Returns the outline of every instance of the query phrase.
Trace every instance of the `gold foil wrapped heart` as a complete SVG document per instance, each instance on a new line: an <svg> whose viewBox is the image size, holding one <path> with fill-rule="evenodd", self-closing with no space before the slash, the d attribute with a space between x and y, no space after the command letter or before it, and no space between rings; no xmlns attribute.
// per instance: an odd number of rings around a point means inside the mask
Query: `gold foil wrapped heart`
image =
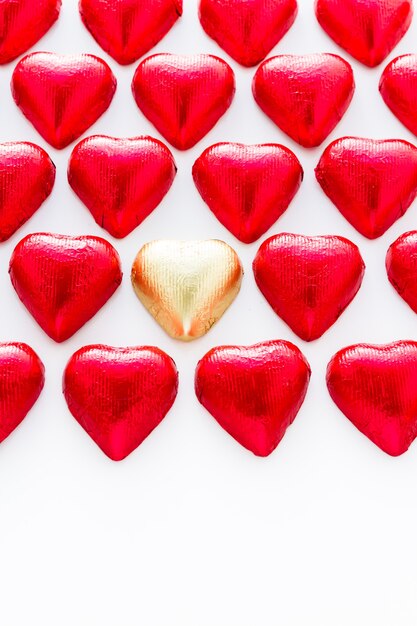
<svg viewBox="0 0 417 626"><path fill-rule="evenodd" d="M132 267L132 283L137 296L151 314L167 333L174 338L187 341L203 336L220 318L239 292L243 273L243 269L237 253L222 240L194 240L190 241L170 240L157 240L145 244L137 254Z"/></svg>

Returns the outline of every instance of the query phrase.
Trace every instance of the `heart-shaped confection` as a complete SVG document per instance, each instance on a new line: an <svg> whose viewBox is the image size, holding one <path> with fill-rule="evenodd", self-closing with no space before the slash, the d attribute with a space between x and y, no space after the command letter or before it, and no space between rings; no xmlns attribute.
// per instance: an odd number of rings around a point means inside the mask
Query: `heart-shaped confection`
<svg viewBox="0 0 417 626"><path fill-rule="evenodd" d="M402 38L410 26L413 12L411 0L316 0L315 5L316 16L321 26L334 41L356 59L368 66L374 67L383 61Z"/></svg>
<svg viewBox="0 0 417 626"><path fill-rule="evenodd" d="M199 15L201 24L208 35L212 38L232 57L238 62L245 66L254 66L264 59L269 52L280 40L293 24L297 13L297 4L296 0L245 0L200 0Z"/></svg>
<svg viewBox="0 0 417 626"><path fill-rule="evenodd" d="M217 240L195 240L191 241L157 240L145 244L137 254L132 267L132 283L137 296L151 314L167 333L174 338L188 341L204 335L223 314L239 292L243 273L242 265L235 251L224 242Z"/></svg>
<svg viewBox="0 0 417 626"><path fill-rule="evenodd" d="M229 107L234 97L235 87L234 73L226 62L215 56L204 54L186 56L171 54L157 54L148 57L141 62L136 70L132 84L132 91L138 107L164 137L176 148L184 150L192 147L207 134Z"/></svg>
<svg viewBox="0 0 417 626"><path fill-rule="evenodd" d="M407 54L398 57L389 63L382 74L379 85L379 90L385 103L399 120L403 124L413 133L417 136L417 54Z"/></svg>
<svg viewBox="0 0 417 626"><path fill-rule="evenodd" d="M417 343L413 341L400 341L386 345L357 344L342 349L333 356L327 368L327 385L331 396L336 405L357 428L385 452L393 456L401 455L407 450L417 435Z"/></svg>
<svg viewBox="0 0 417 626"><path fill-rule="evenodd" d="M256 240L270 228L287 208L297 191L302 181L303 171L297 157L288 149L278 144L246 145L234 143L220 143L207 148L194 164L193 171L194 182L203 199L222 224L239 239L247 244Z"/></svg>
<svg viewBox="0 0 417 626"><path fill-rule="evenodd" d="M8 63L19 56L35 44L51 27L58 18L61 7L61 0L2 0L0 3L0 64Z"/></svg>
<svg viewBox="0 0 417 626"><path fill-rule="evenodd" d="M117 138L105 136L93 136L85 139L75 146L69 161L68 178L71 187L91 212L96 222L115 237L124 237L137 227L158 205L170 188L176 173L176 167L172 154L164 144L157 140L147 136L130 138Z"/></svg>
<svg viewBox="0 0 417 626"><path fill-rule="evenodd" d="M57 342L61 342L69 338L91 318L108 300L120 284L122 277L119 257L115 249L104 239L92 236L73 237L46 233L35 233L25 237L16 246L11 257L9 271L12 283L20 299L44 331Z"/></svg>
<svg viewBox="0 0 417 626"><path fill-rule="evenodd" d="M260 65L253 79L253 92L256 102L280 129L304 147L312 147L320 145L336 126L346 111L352 99L355 87L352 69L348 63L337 55L323 53L304 55L279 55L266 60Z"/></svg>
<svg viewBox="0 0 417 626"><path fill-rule="evenodd" d="M46 152L35 144L23 142L0 143L0 241L5 241L24 223L29 219L51 193L55 179L55 166Z"/></svg>
<svg viewBox="0 0 417 626"><path fill-rule="evenodd" d="M372 239L380 236L398 219L404 214L417 195L417 148L408 142L401 140L379 140L351 137L343 137L330 144L324 152L316 169L316 177L323 190L347 220L363 235Z"/></svg>
<svg viewBox="0 0 417 626"><path fill-rule="evenodd" d="M119 348L102 345L90 345L82 348L73 354L66 367L63 380L64 395L71 413L84 429L107 456L116 461L122 460L138 447L162 420L171 407L176 397L178 384L178 373L174 362L167 354L155 347L137 347Z"/></svg>
<svg viewBox="0 0 417 626"><path fill-rule="evenodd" d="M255 279L260 290L273 309L290 327L298 336L307 341L317 339L336 321L358 292L362 282L365 266L357 246L347 239L337 236L310 236L282 233L266 240L260 247L253 263Z"/></svg>
<svg viewBox="0 0 417 626"><path fill-rule="evenodd" d="M308 362L296 346L286 341L269 341L249 346L220 346L209 351L198 363L195 378L195 389L198 399L226 431L243 446L259 456L266 456L272 453L283 437L287 428L294 420L305 398L310 378L310 368Z"/></svg>
<svg viewBox="0 0 417 626"><path fill-rule="evenodd" d="M386 260L386 269L389 280L399 294L412 309L417 314L417 231L411 231L403 234L391 245L387 253Z"/></svg>
<svg viewBox="0 0 417 626"><path fill-rule="evenodd" d="M147 52L163 38L182 14L182 0L104 0L80 0L79 9L83 22L100 46L119 63L124 65L132 63Z"/></svg>
<svg viewBox="0 0 417 626"><path fill-rule="evenodd" d="M7 438L12 431L21 423L38 398L44 386L44 366L35 352L25 343L0 343L0 442Z"/></svg>
<svg viewBox="0 0 417 626"><path fill-rule="evenodd" d="M116 80L109 67L102 59L88 54L67 55L45 52L37 52L25 56L17 65L13 73L11 83L14 100L24 114L46 141L56 148L64 148L86 131L109 107L116 88Z"/></svg>

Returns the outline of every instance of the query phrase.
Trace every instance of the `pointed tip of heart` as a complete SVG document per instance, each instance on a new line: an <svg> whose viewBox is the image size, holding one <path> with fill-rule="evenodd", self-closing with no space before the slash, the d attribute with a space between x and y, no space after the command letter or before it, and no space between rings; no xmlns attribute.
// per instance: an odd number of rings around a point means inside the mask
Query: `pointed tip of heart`
<svg viewBox="0 0 417 626"><path fill-rule="evenodd" d="M0 65L9 63L24 53L41 39L49 30L58 19L60 14L62 0L27 0L20 0L16 2L5 1L0 3L0 20L2 31L0 43Z"/></svg>
<svg viewBox="0 0 417 626"><path fill-rule="evenodd" d="M200 22L207 35L217 42L220 47L236 61L245 67L252 67L258 65L284 36L294 23L298 9L296 0L282 0L278 2L245 2L218 2L218 0L201 0L199 6L199 16Z"/></svg>
<svg viewBox="0 0 417 626"><path fill-rule="evenodd" d="M135 62L163 39L183 13L182 0L167 0L131 2L102 2L102 0L80 0L79 11L84 25L104 51L114 58L121 65L129 65Z"/></svg>
<svg viewBox="0 0 417 626"><path fill-rule="evenodd" d="M315 7L316 18L323 29L336 43L353 57L365 65L372 68L380 64L390 53L403 37L411 25L413 13L412 0L366 0L359 2L355 0L315 0Z"/></svg>

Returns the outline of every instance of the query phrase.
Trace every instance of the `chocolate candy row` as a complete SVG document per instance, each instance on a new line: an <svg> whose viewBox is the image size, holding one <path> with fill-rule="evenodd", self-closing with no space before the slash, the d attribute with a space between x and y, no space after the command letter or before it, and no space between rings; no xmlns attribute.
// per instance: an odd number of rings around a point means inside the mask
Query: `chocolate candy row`
<svg viewBox="0 0 417 626"><path fill-rule="evenodd" d="M139 65L132 80L133 95L140 110L163 136L177 149L184 150L191 148L209 132L231 105L235 91L235 79L233 70L225 61L212 55L200 54L188 56L163 53L145 58ZM109 107L116 89L116 80L110 68L102 59L88 54L64 55L48 52L38 52L27 55L17 65L12 76L11 86L14 100L23 113L47 142L57 149L64 148L86 131ZM321 53L305 55L279 55L264 61L255 73L252 89L255 101L280 129L304 147L319 146L332 131L345 113L353 97L355 86L352 67L338 55ZM395 58L383 72L380 83L380 90L385 102L403 124L417 134L416 94L417 80L417 55L409 54Z"/></svg>
<svg viewBox="0 0 417 626"><path fill-rule="evenodd" d="M267 2L263 0L253 0L249 3L241 0L230 0L223 2L216 0L199 0L199 16L201 24L207 34L238 62L245 66L257 65L282 38L295 21L298 9L296 0L283 0ZM100 46L120 64L128 64L134 62L147 52L163 38L183 13L183 0L142 0L133 4L130 0L80 0L79 9L82 21ZM376 2L360 2L356 0L315 0L315 12L318 22L330 37L356 59L371 67L377 65L391 52L407 31L411 23L413 11L411 0L380 0ZM61 7L61 0L5 0L0 6L0 18L4 33L0 47L0 63L7 63L24 52L38 41L51 27L58 18ZM13 3L13 11L8 10Z"/></svg>
<svg viewBox="0 0 417 626"><path fill-rule="evenodd" d="M170 189L176 175L176 166L172 153L163 143L151 137L117 138L99 135L88 137L76 145L69 159L68 178L71 187L89 210L97 223L115 237L124 237L134 230L158 205ZM239 240L249 244L262 236L286 210L300 187L303 176L303 170L295 154L287 148L278 144L247 145L236 143L219 143L207 148L195 162L192 173L195 184L201 196L218 220ZM404 140L379 140L350 137L343 137L332 142L324 151L316 168L316 178L325 193L348 221L365 237L375 238L381 235L406 212L417 195L417 148ZM0 216L0 241L6 240L35 212L52 191L55 178L55 167L46 152L38 146L24 142L0 143L0 190L2 197Z"/></svg>
<svg viewBox="0 0 417 626"><path fill-rule="evenodd" d="M122 460L141 444L167 414L177 396L178 374L174 361L160 349L148 346L119 348L102 345L88 345L71 355L63 376L63 391L70 412L106 455L115 460ZM195 376L195 392L199 401L234 439L258 456L267 456L274 450L297 415L306 395L311 372L307 360L298 348L290 342L275 340L248 346L220 346L209 351L198 363ZM342 349L333 356L327 367L327 385L334 402L359 430L384 451L394 456L404 453L417 435L417 342L401 341L383 346L359 344ZM0 441L4 440L20 423L39 397L44 384L44 367L38 356L28 345L20 343L1 343L0 348Z"/></svg>
<svg viewBox="0 0 417 626"><path fill-rule="evenodd" d="M36 232L19 241L12 254L9 269L10 278L19 298L44 331L57 342L65 341L94 316L113 294L122 281L122 271L118 254L111 244L102 238L91 236L75 237ZM335 236L309 236L281 233L266 240L260 247L253 262L255 280L260 290L273 309L299 337L307 341L319 338L339 317L355 296L361 285L365 267L358 247L346 238ZM218 240L155 240L144 245L135 258L131 273L133 287L139 299L164 330L173 338L188 341L202 336L219 320L239 292L243 274L242 264L236 252L225 242ZM410 307L417 313L417 230L401 235L388 249L386 263L389 280Z"/></svg>

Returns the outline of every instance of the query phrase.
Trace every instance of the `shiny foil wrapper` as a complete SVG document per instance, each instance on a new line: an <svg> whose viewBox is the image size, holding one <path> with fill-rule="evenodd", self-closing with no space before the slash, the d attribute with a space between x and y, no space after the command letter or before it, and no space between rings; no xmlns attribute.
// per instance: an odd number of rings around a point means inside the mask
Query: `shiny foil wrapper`
<svg viewBox="0 0 417 626"><path fill-rule="evenodd" d="M246 243L252 243L268 230L285 211L300 187L303 176L303 170L295 154L287 148L278 144L268 144L248 145L237 143L218 143L206 149L196 161L192 170L194 182L200 194L218 220L237 238Z"/></svg>
<svg viewBox="0 0 417 626"><path fill-rule="evenodd" d="M417 231L411 231L401 235L389 248L386 257L386 268L389 281L400 295L416 314L417 312Z"/></svg>
<svg viewBox="0 0 417 626"><path fill-rule="evenodd" d="M352 423L375 444L385 452L393 456L401 455L406 451L417 436L417 343L413 341L400 341L385 345L356 344L342 349L333 356L327 368L327 385L333 401Z"/></svg>
<svg viewBox="0 0 417 626"><path fill-rule="evenodd" d="M288 233L282 233L268 239L261 245L253 262L253 269L256 282L261 292L274 310L290 327L298 336L307 341L316 340L333 325L355 296L361 285L365 269L364 263L357 246L345 238L336 236L307 236Z"/></svg>
<svg viewBox="0 0 417 626"><path fill-rule="evenodd" d="M297 14L297 4L296 0L245 0L232 1L218 0L200 0L199 9L200 22L206 33L220 45L223 50L241 64L248 67L256 65L262 61L272 49L282 38L292 25Z"/></svg>
<svg viewBox="0 0 417 626"><path fill-rule="evenodd" d="M20 424L37 400L43 388L45 379L44 374L44 366L40 359L29 345L22 343L12 342L8 343L0 343L0 442L7 438L12 431Z"/></svg>
<svg viewBox="0 0 417 626"><path fill-rule="evenodd" d="M324 30L333 40L353 57L359 61L370 67L374 67L384 60L402 38L410 26L413 13L412 0L315 0L315 10L318 21Z"/></svg>
<svg viewBox="0 0 417 626"><path fill-rule="evenodd" d="M89 128L109 107L116 89L116 80L109 66L100 58L87 54L66 55L48 52L35 52L26 56L17 64L12 76L11 87L14 100L22 112L44 139L55 148L60 149L64 148L75 140Z"/></svg>
<svg viewBox="0 0 417 626"><path fill-rule="evenodd" d="M89 236L74 237L47 233L35 233L27 236L18 243L11 256L9 270L11 281L21 301L44 331L57 342L65 341L94 316L113 294L121 283L122 275L119 255L110 243L99 237Z"/></svg>
<svg viewBox="0 0 417 626"><path fill-rule="evenodd" d="M167 354L155 347L144 346L121 348L102 345L90 345L82 348L73 354L66 367L63 379L63 392L70 411L74 417L105 454L115 461L122 460L141 444L163 419L176 398L178 385L178 373L174 362Z"/></svg>
<svg viewBox="0 0 417 626"><path fill-rule="evenodd" d="M398 219L405 213L417 195L417 148L408 142L399 139L389 140L380 140L352 137L343 137L331 143L324 152L315 171L317 180L326 194L344 216L358 232L371 239L379 237Z"/></svg>
<svg viewBox="0 0 417 626"><path fill-rule="evenodd" d="M182 0L80 0L79 5L80 14L84 24L101 47L120 64L124 65L132 63L145 54L163 38L182 14Z"/></svg>
<svg viewBox="0 0 417 626"><path fill-rule="evenodd" d="M402 124L407 128L415 135L417 135L417 54L406 54L396 58L390 62L384 70L381 77L379 85L379 90L385 103Z"/></svg>
<svg viewBox="0 0 417 626"><path fill-rule="evenodd" d="M68 169L68 180L71 187L90 211L96 222L113 236L119 238L124 237L134 230L160 203L172 185L176 172L176 166L170 150L161 142L151 137L145 136L126 138L118 138L100 135L96 135L84 139L76 145L70 157Z"/></svg>
<svg viewBox="0 0 417 626"><path fill-rule="evenodd" d="M61 0L3 0L0 4L0 22L1 28L0 51L0 64L6 64L18 57L38 42L58 19L61 7Z"/></svg>
<svg viewBox="0 0 417 626"><path fill-rule="evenodd" d="M131 275L133 287L139 299L155 319L171 337L187 341L195 339L205 334L220 318L239 292L243 273L242 265L235 251L224 242L217 240L198 240L192 241L158 240L146 244L141 248L134 261Z"/></svg>
<svg viewBox="0 0 417 626"><path fill-rule="evenodd" d="M0 144L0 196L1 200L0 223L0 241L4 241L14 234L18 228L24 224L37 210L50 194L55 183L55 166L46 152L40 147L34 144L26 142L9 142Z"/></svg>
<svg viewBox="0 0 417 626"><path fill-rule="evenodd" d="M286 341L270 341L248 346L221 346L212 349L198 362L195 378L195 391L200 402L227 432L243 446L259 456L268 456L277 446L283 437L288 427L294 420L305 398L311 373L308 362L296 346Z"/></svg>
<svg viewBox="0 0 417 626"><path fill-rule="evenodd" d="M265 60L256 71L253 81L253 95L258 105L278 127L295 141L305 147L314 147L320 145L332 131L344 115L352 99L355 87L352 68L346 61L337 55L322 53L303 55L279 55Z"/></svg>
<svg viewBox="0 0 417 626"><path fill-rule="evenodd" d="M163 53L149 56L140 63L133 78L132 89L135 100L141 111L174 148L182 150L191 148L209 132L231 105L235 91L235 80L234 73L230 66L220 58L208 54L180 55Z"/></svg>

